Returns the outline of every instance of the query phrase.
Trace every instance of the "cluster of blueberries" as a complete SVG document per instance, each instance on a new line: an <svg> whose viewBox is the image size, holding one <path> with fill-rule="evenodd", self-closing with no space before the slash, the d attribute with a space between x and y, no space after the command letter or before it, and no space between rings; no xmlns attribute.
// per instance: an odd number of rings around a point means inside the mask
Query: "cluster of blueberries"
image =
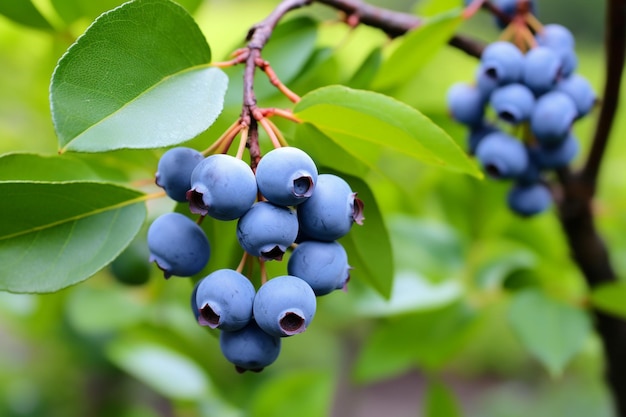
<svg viewBox="0 0 626 417"><path fill-rule="evenodd" d="M363 205L346 181L334 174L319 174L314 161L302 150L292 147L277 148L265 154L254 171L242 160L226 154L217 154L206 157L194 149L179 147L166 151L157 164L156 183L175 201L189 203L190 212L224 221L237 220L237 240L246 253L262 260L281 260L288 248L294 248L287 263L287 275L271 278L256 289L247 277L234 269L219 269L198 281L191 295L191 307L199 324L220 330L220 345L223 355L240 371L259 371L275 361L280 351L282 338L304 332L315 314L317 297L345 287L350 277L346 251L337 240L348 233L355 222L361 224ZM174 212L157 217L148 228L147 241L151 259L164 273L165 277L196 275L205 267L210 257L210 244L202 228L188 216Z"/></svg>
<svg viewBox="0 0 626 417"><path fill-rule="evenodd" d="M542 176L546 172L567 166L577 155L579 148L578 141L571 131L573 123L589 113L596 103L596 95L589 82L575 71L577 64L577 57L574 50L575 42L572 33L562 25L548 24L536 33L528 51L524 52L513 43L505 41L497 41L488 45L482 54L474 83L456 83L447 92L447 105L452 118L469 127L468 142L468 152L476 157L488 176L498 179L512 180L513 184L508 194L507 201L511 211L523 216L531 216L544 211L551 205L552 199L551 193Z"/></svg>

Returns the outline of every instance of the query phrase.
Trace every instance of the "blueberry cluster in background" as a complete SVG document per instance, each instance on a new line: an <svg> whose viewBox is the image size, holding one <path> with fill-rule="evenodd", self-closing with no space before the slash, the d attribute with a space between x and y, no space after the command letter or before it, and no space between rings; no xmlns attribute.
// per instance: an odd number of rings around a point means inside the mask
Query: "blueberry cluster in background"
<svg viewBox="0 0 626 417"><path fill-rule="evenodd" d="M510 42L501 40L490 44L484 49L473 83L457 83L448 90L447 97L448 110L454 119L468 127L468 152L475 156L487 175L492 178L512 181L506 202L512 211L522 216L531 216L547 210L552 202L552 196L544 177L545 173L565 167L575 158L579 150L579 142L572 132L573 124L592 110L597 99L589 81L575 72L577 65L574 37L568 29L558 24L543 25L521 48ZM510 14L515 12L516 0L502 2Z"/></svg>
<svg viewBox="0 0 626 417"><path fill-rule="evenodd" d="M157 164L156 183L175 201L189 203L190 212L224 221L237 220L237 240L246 253L263 261L280 260L289 248L294 248L287 263L287 275L271 278L256 289L248 277L233 269L218 269L196 283L191 296L191 306L198 324L220 330L220 345L223 355L241 372L248 370L258 372L275 361L279 355L282 338L302 333L311 322L316 310L316 298L338 289L345 289L350 276L346 251L337 240L347 234L355 222L362 224L362 203L344 179L332 174L319 174L314 161L302 150L291 147L277 148L264 155L254 171L242 160L226 154L217 154L206 157L194 149L178 147L166 151ZM210 257L210 244L202 228L190 218L180 213L173 212L157 217L149 227L147 238L151 258L163 272L165 277L196 275L207 265Z"/></svg>

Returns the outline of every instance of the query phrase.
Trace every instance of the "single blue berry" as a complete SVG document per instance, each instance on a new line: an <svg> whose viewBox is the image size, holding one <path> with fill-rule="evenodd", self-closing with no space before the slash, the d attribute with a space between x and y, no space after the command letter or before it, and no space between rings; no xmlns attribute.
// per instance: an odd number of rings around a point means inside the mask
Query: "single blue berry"
<svg viewBox="0 0 626 417"><path fill-rule="evenodd" d="M290 206L302 203L313 194L318 174L316 165L310 156L302 150L292 147L281 147L273 150L265 154L261 159L256 170L256 179L259 190L268 201L277 205Z"/></svg>
<svg viewBox="0 0 626 417"><path fill-rule="evenodd" d="M323 174L318 176L318 181L314 194L306 201L297 207L297 212L301 235L310 239L324 241L334 241L347 234L354 223L362 224L363 219L363 203L356 197L356 193L352 191L348 183L338 176L331 174Z"/></svg>
<svg viewBox="0 0 626 417"><path fill-rule="evenodd" d="M512 124L516 125L528 120L532 112L535 103L535 99L533 94L529 88L522 84L514 83L497 88L492 94L490 100L491 105L500 119Z"/></svg>
<svg viewBox="0 0 626 417"><path fill-rule="evenodd" d="M476 157L485 171L490 177L499 179L514 178L522 174L526 171L529 162L527 150L522 142L516 138L503 132L496 132L485 136L479 144L476 150Z"/></svg>
<svg viewBox="0 0 626 417"><path fill-rule="evenodd" d="M183 147L175 147L165 152L159 160L155 177L155 181L157 185L164 189L167 195L174 200L180 202L186 202L186 193L191 187L191 174L194 169L204 158L202 154L194 149Z"/></svg>
<svg viewBox="0 0 626 417"><path fill-rule="evenodd" d="M316 310L316 298L313 289L304 281L300 278L288 275L284 275L269 280L259 288L255 297L253 307L253 315L260 328L267 333L274 336L283 337L290 336L304 332L312 320Z"/></svg>
<svg viewBox="0 0 626 417"><path fill-rule="evenodd" d="M295 248L289 259L287 269L289 275L295 276L303 280L310 285L316 296L325 295L337 289L344 289L350 277L350 269L346 252L342 245L337 242L304 241Z"/></svg>
<svg viewBox="0 0 626 417"><path fill-rule="evenodd" d="M252 306L255 294L255 289L249 279L235 270L227 269L219 269L200 280L196 295L196 304L202 317L209 327L229 331L239 330L248 324L252 316Z"/></svg>
<svg viewBox="0 0 626 417"><path fill-rule="evenodd" d="M565 93L574 101L578 114L578 118L584 116L590 112L596 103L597 99L596 95L588 80L584 77L578 74L572 74L567 78L560 80L556 86L556 90Z"/></svg>
<svg viewBox="0 0 626 417"><path fill-rule="evenodd" d="M528 11L533 14L536 14L536 4L535 0L494 0L493 5L503 13L506 20L500 17L496 16L495 19L497 26L502 29L506 27L518 12L518 8L524 4L526 8L522 11Z"/></svg>
<svg viewBox="0 0 626 417"><path fill-rule="evenodd" d="M294 243L298 234L298 221L296 213L289 208L275 205L269 202L262 201L254 204L239 220L237 226L237 238L242 248L250 255L257 256L265 260L281 260L287 247Z"/></svg>
<svg viewBox="0 0 626 417"><path fill-rule="evenodd" d="M542 146L554 146L565 140L570 131L578 113L574 101L565 93L558 91L550 91L539 98L531 116L530 122L532 132Z"/></svg>
<svg viewBox="0 0 626 417"><path fill-rule="evenodd" d="M561 76L566 77L571 75L577 67L578 61L575 51L575 40L573 34L564 26L557 24L549 24L544 26L542 30L536 35L537 44L541 46L547 47L555 51L560 56L561 64Z"/></svg>
<svg viewBox="0 0 626 417"><path fill-rule="evenodd" d="M273 336L266 333L258 326L253 319L243 328L234 332L224 331L220 332L220 337L219 342L222 353L227 360L235 365L236 370L241 373L249 370L255 372L259 372L271 364L278 358L281 348L281 341L280 337Z"/></svg>
<svg viewBox="0 0 626 417"><path fill-rule="evenodd" d="M518 184L512 187L508 193L507 200L509 207L513 212L521 216L528 217L538 214L548 209L552 202L551 194L547 186L542 183L534 183L536 184L524 185L520 185Z"/></svg>
<svg viewBox="0 0 626 417"><path fill-rule="evenodd" d="M460 123L470 126L477 126L482 123L486 101L480 90L474 86L464 83L458 83L451 86L447 93L447 102L448 110L452 118Z"/></svg>
<svg viewBox="0 0 626 417"><path fill-rule="evenodd" d="M154 261L163 272L165 277L168 278L173 275L180 276L191 276L201 271L208 262L210 255L210 247L209 242L203 230L194 221L180 213L173 212L162 215L152 222L147 232L147 242L150 253L150 262Z"/></svg>
<svg viewBox="0 0 626 417"><path fill-rule="evenodd" d="M199 163L193 171L191 177L191 188L187 193L191 212L196 214L207 215L220 220L233 220L242 216L253 204L257 196L257 187L255 175L249 166L241 160L226 154L216 154L208 157Z"/></svg>
<svg viewBox="0 0 626 417"><path fill-rule="evenodd" d="M481 56L479 71L496 82L501 85L517 82L521 80L524 60L524 56L520 49L510 42L502 41L498 41L488 45L484 50Z"/></svg>
<svg viewBox="0 0 626 417"><path fill-rule="evenodd" d="M491 133L498 132L499 130L497 127L491 124L484 123L481 126L470 129L467 136L467 144L468 152L471 156L475 154L476 148L482 139L486 136Z"/></svg>
<svg viewBox="0 0 626 417"><path fill-rule="evenodd" d="M544 46L537 46L527 52L524 59L523 76L523 83L537 95L543 94L554 88L560 78L562 64L560 55L552 49Z"/></svg>

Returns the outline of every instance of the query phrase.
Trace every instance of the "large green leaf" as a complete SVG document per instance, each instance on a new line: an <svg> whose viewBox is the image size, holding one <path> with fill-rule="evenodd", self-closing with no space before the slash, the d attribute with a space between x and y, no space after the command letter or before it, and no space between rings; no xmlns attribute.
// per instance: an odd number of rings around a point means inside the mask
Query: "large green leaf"
<svg viewBox="0 0 626 417"><path fill-rule="evenodd" d="M110 360L119 367L159 393L168 398L183 400L200 400L209 396L212 388L211 383L202 368L188 357L166 347L148 341L116 340L107 346L106 353Z"/></svg>
<svg viewBox="0 0 626 417"><path fill-rule="evenodd" d="M560 373L573 356L581 350L592 329L590 319L584 311L548 297L543 292L536 290L527 290L517 294L513 300L510 307L509 321L525 347L547 367L551 374L556 375Z"/></svg>
<svg viewBox="0 0 626 417"><path fill-rule="evenodd" d="M604 284L593 289L590 295L591 304L596 308L605 312L616 315L623 318L626 318L626 283L622 282L616 282L614 283Z"/></svg>
<svg viewBox="0 0 626 417"><path fill-rule="evenodd" d="M295 113L300 119L313 125L332 140L347 153L372 169L376 169L382 156L392 158L408 158L416 163L424 163L458 172L466 173L482 178L481 172L465 153L446 132L417 110L391 97L369 91L351 89L343 86L328 86L313 91L303 97L295 108Z"/></svg>
<svg viewBox="0 0 626 417"><path fill-rule="evenodd" d="M123 148L154 148L176 144L190 139L207 129L221 112L228 79L220 69L209 67L211 52L206 40L192 17L180 6L168 0L134 0L100 16L59 61L52 78L51 89L51 111L61 150L86 151L92 152Z"/></svg>
<svg viewBox="0 0 626 417"><path fill-rule="evenodd" d="M5 0L0 3L0 14L18 23L39 29L52 29L52 26L33 4L31 0Z"/></svg>
<svg viewBox="0 0 626 417"><path fill-rule="evenodd" d="M48 182L9 181L0 183L0 193L3 197L0 201L0 290L15 292L52 292L84 280L112 261L129 243L139 230L145 219L146 211L144 197L140 192L108 183L90 182Z"/></svg>
<svg viewBox="0 0 626 417"><path fill-rule="evenodd" d="M352 189L364 203L364 210L365 220L363 226L354 225L349 233L339 240L349 254L349 263L354 269L350 274L357 279L363 279L384 297L389 298L391 294L391 290L393 283L394 271L393 256L390 237L374 196L369 187L364 181L358 178L344 173L338 174L349 183Z"/></svg>
<svg viewBox="0 0 626 417"><path fill-rule="evenodd" d="M0 181L62 181L99 179L98 177L88 164L70 155L62 155L46 156L34 154L22 153L12 153L0 156Z"/></svg>
<svg viewBox="0 0 626 417"><path fill-rule="evenodd" d="M416 29L411 31L403 37L398 39L399 45L384 62L372 84L373 89L384 89L389 88L413 78L418 71L446 44L463 21L462 14L462 8L456 8L427 19Z"/></svg>

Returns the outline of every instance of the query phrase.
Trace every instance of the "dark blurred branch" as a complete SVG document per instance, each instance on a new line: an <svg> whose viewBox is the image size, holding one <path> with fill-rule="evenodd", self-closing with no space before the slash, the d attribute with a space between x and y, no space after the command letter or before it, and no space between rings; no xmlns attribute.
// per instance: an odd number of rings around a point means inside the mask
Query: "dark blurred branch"
<svg viewBox="0 0 626 417"><path fill-rule="evenodd" d="M607 0L605 45L606 63L606 77L600 113L588 158L582 170L574 173L568 170L559 171L559 178L563 192L563 197L559 204L559 217L568 242L572 257L579 267L591 289L601 284L616 281L616 273L611 264L608 250L595 225L592 202L595 192L598 175L617 110L624 64L626 41L626 0ZM617 416L626 417L626 321L594 309L595 327L602 341L605 354L605 367L606 381L613 395Z"/></svg>

